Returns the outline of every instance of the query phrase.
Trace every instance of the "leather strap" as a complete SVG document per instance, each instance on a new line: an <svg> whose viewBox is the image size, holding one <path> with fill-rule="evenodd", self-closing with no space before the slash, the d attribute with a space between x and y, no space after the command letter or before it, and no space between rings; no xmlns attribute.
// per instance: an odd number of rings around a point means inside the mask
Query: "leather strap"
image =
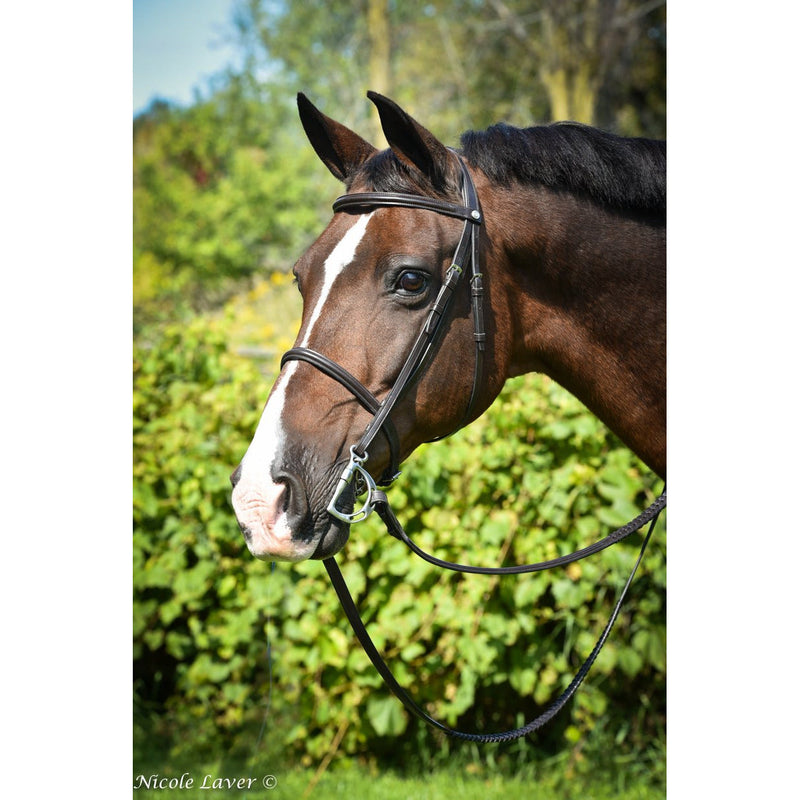
<svg viewBox="0 0 800 800"><path fill-rule="evenodd" d="M441 214L475 222L481 222L481 216L477 204L469 206L463 206L446 201L421 195L385 192L369 192L365 193L354 193L341 196L334 201L333 206L334 213L346 209L362 210L373 207L393 207L414 208L434 211Z"/></svg>
<svg viewBox="0 0 800 800"><path fill-rule="evenodd" d="M483 360L486 338L482 310L483 286L478 268L479 246L479 227L483 220L474 184L464 162L458 156L462 174L462 195L465 202L463 206L436 198L398 193L375 192L350 194L339 197L333 204L334 211L353 209L362 211L366 208L380 206L393 206L428 210L463 219L464 227L450 267L426 321L405 362L392 388L375 416L355 446L356 452L363 456L385 420L398 401L417 379L434 347L465 267L469 264L471 271L475 356L475 364L472 387L465 411L457 428L448 435L461 428L469 420L482 386L483 372Z"/></svg>
<svg viewBox="0 0 800 800"><path fill-rule="evenodd" d="M363 384L348 371L322 354L308 348L299 347L288 350L281 358L281 370L287 361L296 360L304 361L312 365L347 388L364 408L372 414L376 414L381 404ZM400 447L398 434L391 420L388 416L382 421L381 429L387 440L390 451L390 463L378 483L382 486L388 486L399 473Z"/></svg>
<svg viewBox="0 0 800 800"><path fill-rule="evenodd" d="M626 538L656 518L666 506L666 487L661 495L646 509L630 522L614 531L595 543L569 554L549 560L530 564L502 567L483 567L459 564L440 559L426 552L413 542L400 524L389 505L387 495L381 491L374 491L372 502L375 510L381 518L390 534L405 544L415 554L434 566L458 572L488 575L504 575L532 573L563 566L595 554Z"/></svg>
<svg viewBox="0 0 800 800"><path fill-rule="evenodd" d="M546 724L566 705L585 678L604 644L617 618L626 594L641 561L657 520L657 515L652 519L637 559L616 603L608 622L590 654L584 662L567 688L543 713L521 727L501 732L484 734L464 732L449 727L427 714L399 684L372 641L364 625L356 605L347 587L337 563L333 557L324 560L324 564L344 611L357 638L376 669L390 689L410 713L429 725L454 738L480 743L513 741L529 734Z"/></svg>
<svg viewBox="0 0 800 800"><path fill-rule="evenodd" d="M482 309L483 287L478 267L479 247L478 232L482 219L477 193L468 170L462 160L457 156L462 173L462 194L465 206L436 198L400 193L379 192L355 193L339 197L333 204L333 211L354 210L357 214L375 206L390 206L428 210L464 220L464 227L451 264L446 273L444 281L422 328L389 394L380 402L348 371L321 353L304 347L292 348L283 355L281 369L288 360L303 360L312 365L350 390L361 404L374 415L354 448L355 452L365 460L370 445L380 431L387 437L390 449L390 463L377 483L388 487L399 474L400 445L390 415L396 404L419 377L437 341L443 327L441 323L447 316L458 283L467 264L471 267L472 304L474 325L475 363L472 388L464 414L456 430L468 422L480 392L483 380L483 358L486 340Z"/></svg>

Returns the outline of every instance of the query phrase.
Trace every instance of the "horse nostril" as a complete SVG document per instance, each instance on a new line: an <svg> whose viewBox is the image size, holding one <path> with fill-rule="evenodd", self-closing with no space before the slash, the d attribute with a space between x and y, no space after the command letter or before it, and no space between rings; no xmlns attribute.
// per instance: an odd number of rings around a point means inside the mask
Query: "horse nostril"
<svg viewBox="0 0 800 800"><path fill-rule="evenodd" d="M242 465L241 462L230 476L230 480L232 488L235 488L241 477L242 469Z"/></svg>
<svg viewBox="0 0 800 800"><path fill-rule="evenodd" d="M245 540L248 545L251 543L253 537L252 530L246 525L240 522L239 526Z"/></svg>
<svg viewBox="0 0 800 800"><path fill-rule="evenodd" d="M308 505L305 492L302 484L298 478L292 474L286 471L281 471L273 475L273 480L277 483L283 484L284 488L283 497L283 511L286 513L287 517L296 523L300 523L304 520L308 513Z"/></svg>

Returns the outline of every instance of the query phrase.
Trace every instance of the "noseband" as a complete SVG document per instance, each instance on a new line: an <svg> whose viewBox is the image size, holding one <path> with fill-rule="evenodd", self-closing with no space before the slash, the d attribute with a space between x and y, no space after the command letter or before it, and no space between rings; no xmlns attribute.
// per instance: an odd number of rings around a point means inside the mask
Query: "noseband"
<svg viewBox="0 0 800 800"><path fill-rule="evenodd" d="M292 348L283 355L281 366L292 360L305 361L346 387L373 417L358 442L350 447L350 459L343 471L327 510L333 517L350 524L364 520L376 510L390 534L404 543L416 554L435 566L460 572L489 575L525 574L562 566L596 553L620 541L650 523L639 554L607 624L595 646L565 691L539 716L521 727L500 733L478 734L455 730L430 717L398 683L371 640L334 558L325 558L324 563L341 604L360 643L384 681L410 713L449 736L475 742L500 742L511 741L533 732L553 718L567 703L584 679L604 644L619 613L625 596L641 561L659 515L666 506L666 489L649 507L630 522L593 544L565 556L538 563L507 567L480 567L451 563L426 553L409 538L392 511L384 491L399 475L400 445L390 414L399 400L420 376L437 342L465 267L469 265L474 329L475 363L472 391L458 429L469 421L481 389L486 336L483 319L483 284L479 264L478 231L483 220L475 187L463 161L456 153L461 169L462 205L419 195L377 192L357 193L341 196L333 204L333 211L349 210L358 213L377 207L400 207L426 210L464 220L464 227L452 261L436 299L393 387L381 402L349 372L323 354L305 347ZM364 466L368 459L368 448L380 432L387 439L391 462L377 483ZM349 488L356 498L366 492L366 498L361 508L348 512L336 505Z"/></svg>

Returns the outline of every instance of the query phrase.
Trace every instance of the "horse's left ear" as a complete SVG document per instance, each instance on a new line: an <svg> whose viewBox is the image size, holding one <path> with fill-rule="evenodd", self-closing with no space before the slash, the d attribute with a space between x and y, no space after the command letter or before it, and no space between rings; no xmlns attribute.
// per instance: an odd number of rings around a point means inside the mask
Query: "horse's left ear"
<svg viewBox="0 0 800 800"><path fill-rule="evenodd" d="M304 94L298 92L297 101L301 122L312 146L322 161L336 178L346 183L364 162L377 152L374 147L348 128L323 114L312 104Z"/></svg>
<svg viewBox="0 0 800 800"><path fill-rule="evenodd" d="M394 154L403 161L419 170L430 179L436 188L445 189L449 157L447 147L391 100L375 92L369 91L366 96L377 106L383 131Z"/></svg>

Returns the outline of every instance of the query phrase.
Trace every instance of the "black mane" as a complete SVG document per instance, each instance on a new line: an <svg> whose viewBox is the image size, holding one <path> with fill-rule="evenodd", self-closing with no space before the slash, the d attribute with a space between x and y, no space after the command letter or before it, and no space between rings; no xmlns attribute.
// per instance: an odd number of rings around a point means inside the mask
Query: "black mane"
<svg viewBox="0 0 800 800"><path fill-rule="evenodd" d="M570 122L561 122L548 125L520 129L501 123L482 131L468 131L461 136L462 152L468 162L482 170L491 180L503 185L519 182L538 185L587 197L600 204L611 208L664 215L666 210L666 142L659 140L620 137L592 127ZM363 166L361 174L366 178L374 191L421 193L446 199L459 194L459 175L455 170L447 178L448 186L436 187L421 173L410 169L388 149L378 153Z"/></svg>
<svg viewBox="0 0 800 800"><path fill-rule="evenodd" d="M508 184L514 181L543 185L550 188L587 196L601 204L622 209L664 213L666 208L666 142L641 138L624 138L577 123L556 123L549 125L521 129L498 123L482 132L469 131L462 135L461 141L465 158L499 184Z"/></svg>

